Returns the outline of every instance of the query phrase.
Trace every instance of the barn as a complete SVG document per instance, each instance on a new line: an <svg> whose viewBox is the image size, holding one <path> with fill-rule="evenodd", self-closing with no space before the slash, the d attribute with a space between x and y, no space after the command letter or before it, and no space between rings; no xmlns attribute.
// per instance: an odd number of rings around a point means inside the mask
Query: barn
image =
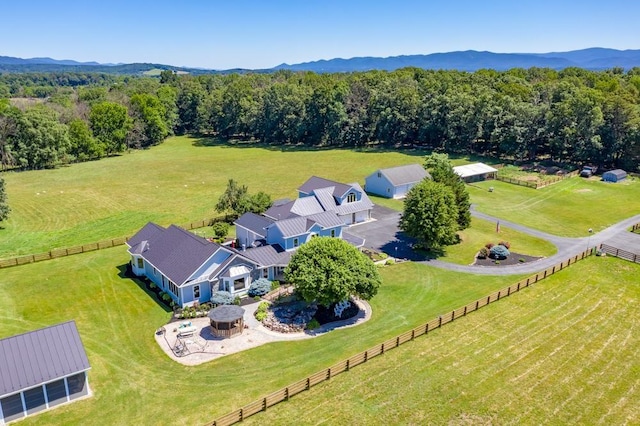
<svg viewBox="0 0 640 426"><path fill-rule="evenodd" d="M425 178L430 176L420 164L410 164L391 168L380 169L365 178L365 189L368 193L388 198L404 198L410 189Z"/></svg>
<svg viewBox="0 0 640 426"><path fill-rule="evenodd" d="M627 174L624 170L620 169L610 170L602 174L602 180L608 182L618 182L625 179L627 176Z"/></svg>
<svg viewBox="0 0 640 426"><path fill-rule="evenodd" d="M0 425L29 416L91 395L86 372L91 369L74 320L6 338L0 340Z"/></svg>

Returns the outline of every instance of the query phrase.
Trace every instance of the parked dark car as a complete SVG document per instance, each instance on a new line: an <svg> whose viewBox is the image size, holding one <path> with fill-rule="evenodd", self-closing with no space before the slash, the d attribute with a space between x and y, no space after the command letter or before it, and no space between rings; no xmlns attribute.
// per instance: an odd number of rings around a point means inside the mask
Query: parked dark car
<svg viewBox="0 0 640 426"><path fill-rule="evenodd" d="M597 166L593 166L589 165L591 166L583 166L582 171L581 169L580 176L583 177L588 178L596 174L598 168Z"/></svg>

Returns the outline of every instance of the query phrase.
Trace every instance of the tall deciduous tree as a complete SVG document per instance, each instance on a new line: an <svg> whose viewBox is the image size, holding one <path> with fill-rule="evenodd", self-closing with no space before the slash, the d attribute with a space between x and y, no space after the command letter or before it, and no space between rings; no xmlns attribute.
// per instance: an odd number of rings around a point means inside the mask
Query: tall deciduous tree
<svg viewBox="0 0 640 426"><path fill-rule="evenodd" d="M434 153L426 157L424 166L428 169L434 182L442 183L450 188L455 198L455 204L457 208L457 220L458 230L462 230L467 228L471 225L470 204L469 195L465 184L454 171L447 154Z"/></svg>
<svg viewBox="0 0 640 426"><path fill-rule="evenodd" d="M313 239L299 247L292 257L284 272L286 279L294 285L296 292L309 302L314 301L327 307L333 303L346 300L352 295L368 300L375 296L381 283L381 278L373 262L355 247L338 238L320 237Z"/></svg>
<svg viewBox="0 0 640 426"><path fill-rule="evenodd" d="M400 228L410 236L417 239L419 245L428 249L439 249L444 246L456 243L456 236L458 212L454 195L450 188L444 184L425 179L410 190L404 202L404 211L400 223Z"/></svg>
<svg viewBox="0 0 640 426"><path fill-rule="evenodd" d="M128 114L126 107L117 103L111 102L101 102L92 107L89 119L94 136L98 139L103 146L107 154L112 154L124 151L127 135L132 127L132 121Z"/></svg>
<svg viewBox="0 0 640 426"><path fill-rule="evenodd" d="M1 222L7 219L11 210L7 202L5 187L5 183L4 179L0 178L0 222Z"/></svg>

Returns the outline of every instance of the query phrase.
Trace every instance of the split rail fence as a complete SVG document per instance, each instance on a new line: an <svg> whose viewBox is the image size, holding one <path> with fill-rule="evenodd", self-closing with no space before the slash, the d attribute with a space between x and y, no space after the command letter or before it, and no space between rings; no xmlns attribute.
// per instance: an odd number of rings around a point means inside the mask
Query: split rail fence
<svg viewBox="0 0 640 426"><path fill-rule="evenodd" d="M535 274L514 284L452 311L439 316L430 321L387 340L367 350L335 364L330 367L309 376L284 388L280 389L217 419L210 424L214 426L226 426L235 424L244 420L292 397L334 377L387 352L430 332L440 328L444 325L492 303L517 292L591 255L594 250L589 249L541 272Z"/></svg>
<svg viewBox="0 0 640 426"><path fill-rule="evenodd" d="M604 243L600 245L600 250L610 255L630 261L636 263L640 263L640 255L611 246Z"/></svg>
<svg viewBox="0 0 640 426"><path fill-rule="evenodd" d="M514 178L503 177L498 175L495 180L497 180L526 187L536 189L542 188L556 183L568 178L575 176L577 176L579 172L577 170L561 176L557 176L552 179L547 179L543 181L534 182L516 179Z"/></svg>
<svg viewBox="0 0 640 426"><path fill-rule="evenodd" d="M30 254L4 259L0 259L0 269L10 267L48 260L78 254L109 248L125 244L131 237L120 237L117 238L66 248L53 249L49 251L35 254ZM206 227L220 218L208 219L189 223L180 227L190 230Z"/></svg>

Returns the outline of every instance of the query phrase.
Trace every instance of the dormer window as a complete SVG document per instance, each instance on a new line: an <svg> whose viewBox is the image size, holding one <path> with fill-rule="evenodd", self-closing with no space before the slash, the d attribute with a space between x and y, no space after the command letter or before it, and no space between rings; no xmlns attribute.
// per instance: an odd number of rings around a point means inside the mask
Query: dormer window
<svg viewBox="0 0 640 426"><path fill-rule="evenodd" d="M347 202L350 203L355 202L356 200L356 194L354 193L349 193L347 196Z"/></svg>

